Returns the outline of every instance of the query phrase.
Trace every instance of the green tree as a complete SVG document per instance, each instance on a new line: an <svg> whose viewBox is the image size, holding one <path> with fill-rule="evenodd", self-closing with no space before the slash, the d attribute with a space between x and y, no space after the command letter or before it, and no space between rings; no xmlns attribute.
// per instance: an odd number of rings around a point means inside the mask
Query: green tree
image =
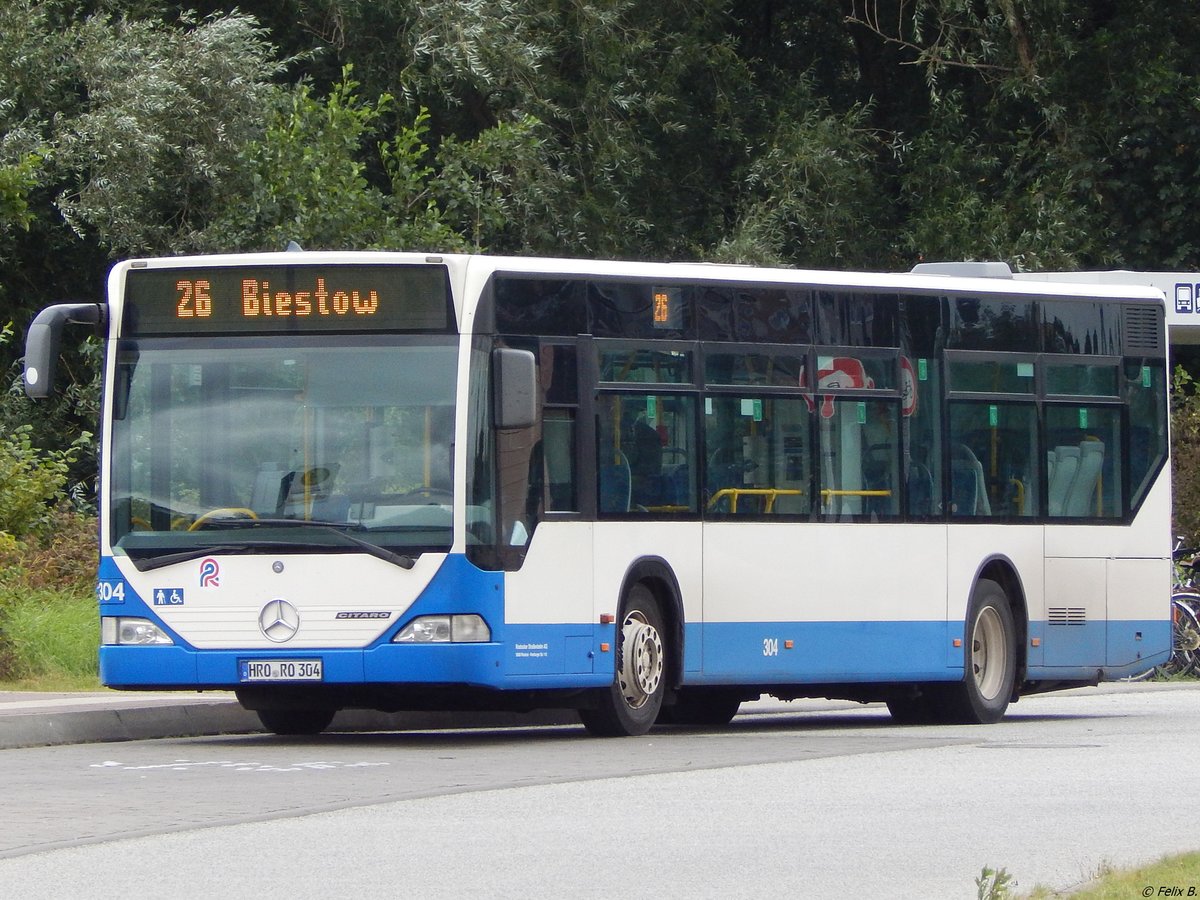
<svg viewBox="0 0 1200 900"><path fill-rule="evenodd" d="M77 115L62 119L56 134L56 162L65 184L57 200L64 217L82 237L92 230L115 255L147 255L171 253L203 246L207 226L233 200L223 186L234 174L247 141L263 133L263 112L277 90L271 80L284 70L261 28L250 18L236 13L197 21L185 17L176 27L155 22L95 17L80 23L73 32L77 76L88 100Z"/></svg>

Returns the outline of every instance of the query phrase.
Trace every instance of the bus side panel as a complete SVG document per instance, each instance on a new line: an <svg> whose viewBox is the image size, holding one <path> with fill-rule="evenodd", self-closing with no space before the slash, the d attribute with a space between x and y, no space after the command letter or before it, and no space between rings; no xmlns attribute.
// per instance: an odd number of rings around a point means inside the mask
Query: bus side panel
<svg viewBox="0 0 1200 900"><path fill-rule="evenodd" d="M1031 622L1031 636L1042 636L1045 656L1036 660L1031 653L1029 678L1067 678L1070 671L1092 679L1103 668L1102 677L1117 678L1165 661L1170 649L1171 538L1169 477L1165 469L1149 492L1132 525L1054 524L1046 525L1046 607L1040 622Z"/></svg>
<svg viewBox="0 0 1200 900"><path fill-rule="evenodd" d="M596 668L602 634L593 615L593 592L592 523L579 521L562 522L544 521L537 526L521 569L504 575L504 616L506 640L506 672L520 680L520 676L558 673L591 674Z"/></svg>
<svg viewBox="0 0 1200 900"><path fill-rule="evenodd" d="M543 522L537 526L521 569L505 574L505 623L510 624L567 623L591 625L598 620L593 616L593 579L592 538L593 522Z"/></svg>
<svg viewBox="0 0 1200 900"><path fill-rule="evenodd" d="M739 522L733 521L704 524L705 621L704 628L704 680L754 679L769 682L843 680L897 680L954 677L947 669L946 576L946 526L940 525Z"/></svg>
<svg viewBox="0 0 1200 900"><path fill-rule="evenodd" d="M1049 557L1045 559L1046 617L1043 633L1043 665L1048 666L1098 666L1104 663L1108 610L1107 568L1105 559L1089 558L1063 558Z"/></svg>
<svg viewBox="0 0 1200 900"><path fill-rule="evenodd" d="M700 667L697 649L689 640L694 631L691 625L704 620L701 556L701 524L697 522L595 522L594 543L595 591L592 621L598 621L601 615L617 615L624 581L631 567L639 560L651 557L662 560L674 576L679 587L685 631L684 666L689 670ZM612 653L605 658L610 670L615 672Z"/></svg>
<svg viewBox="0 0 1200 900"><path fill-rule="evenodd" d="M1107 561L1109 608L1106 663L1112 667L1130 666L1155 656L1163 656L1169 651L1171 643L1170 613L1171 567L1167 560L1143 559L1111 559Z"/></svg>
<svg viewBox="0 0 1200 900"><path fill-rule="evenodd" d="M947 618L956 637L963 638L968 605L975 585L984 567L992 560L1006 564L1014 570L1024 596L1008 598L1015 605L1023 600L1032 631L1035 623L1043 622L1046 600L1043 555L1046 530L1044 526L1003 523L972 522L968 520L949 526L948 555L948 590L945 598ZM950 647L947 664L962 667L963 649ZM1040 648L1029 648L1029 663L1040 662Z"/></svg>

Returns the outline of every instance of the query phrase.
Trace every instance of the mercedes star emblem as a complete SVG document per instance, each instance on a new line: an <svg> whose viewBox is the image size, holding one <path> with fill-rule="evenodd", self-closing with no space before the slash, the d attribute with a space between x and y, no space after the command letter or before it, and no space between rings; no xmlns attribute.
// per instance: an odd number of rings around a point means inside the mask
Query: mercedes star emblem
<svg viewBox="0 0 1200 900"><path fill-rule="evenodd" d="M259 615L258 619L260 630L269 640L279 643L287 642L297 633L300 623L299 613L293 605L282 599L273 599L264 606Z"/></svg>

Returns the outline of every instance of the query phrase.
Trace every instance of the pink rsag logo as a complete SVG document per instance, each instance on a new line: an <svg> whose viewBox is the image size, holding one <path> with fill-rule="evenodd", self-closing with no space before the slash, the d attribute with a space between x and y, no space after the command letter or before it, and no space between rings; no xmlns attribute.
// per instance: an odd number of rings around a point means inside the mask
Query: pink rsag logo
<svg viewBox="0 0 1200 900"><path fill-rule="evenodd" d="M202 588L211 587L220 587L220 582L219 574L220 572L219 566L216 560L211 558L206 558L200 562L200 585Z"/></svg>

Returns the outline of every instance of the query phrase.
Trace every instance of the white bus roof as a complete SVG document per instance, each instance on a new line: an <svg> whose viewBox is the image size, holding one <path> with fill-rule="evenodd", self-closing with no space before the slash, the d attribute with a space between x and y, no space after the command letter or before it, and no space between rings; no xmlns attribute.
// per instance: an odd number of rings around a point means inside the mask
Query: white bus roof
<svg viewBox="0 0 1200 900"><path fill-rule="evenodd" d="M178 267L267 264L280 265L443 263L451 269L451 277L485 278L494 271L569 277L636 277L691 281L725 281L826 285L830 287L888 289L935 293L949 289L976 292L1033 295L1046 294L1046 287L1033 282L1055 281L1054 295L1142 300L1159 299L1151 282L1144 280L1145 273L1124 273L1134 277L1124 280L1086 277L1122 273L1054 273L1000 277L971 263L966 276L949 268L901 273L775 268L692 262L665 263L585 259L375 251L291 251L281 252L192 256L130 260L119 264L113 269ZM1145 290L1129 290L1140 285Z"/></svg>

